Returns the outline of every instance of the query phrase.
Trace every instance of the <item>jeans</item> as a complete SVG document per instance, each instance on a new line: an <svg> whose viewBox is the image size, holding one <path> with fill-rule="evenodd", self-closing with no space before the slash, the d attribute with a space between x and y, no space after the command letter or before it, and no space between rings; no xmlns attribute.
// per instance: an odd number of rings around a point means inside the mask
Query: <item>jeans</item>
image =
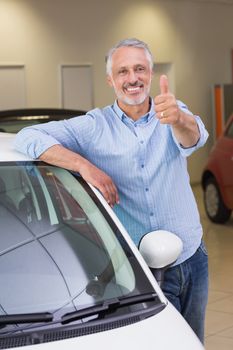
<svg viewBox="0 0 233 350"><path fill-rule="evenodd" d="M162 284L162 289L167 298L176 308L180 312L196 334L198 336L202 343L204 343L204 333L205 313L208 297L208 257L203 241L194 255L179 265L173 266L167 269L165 273L164 280Z"/></svg>

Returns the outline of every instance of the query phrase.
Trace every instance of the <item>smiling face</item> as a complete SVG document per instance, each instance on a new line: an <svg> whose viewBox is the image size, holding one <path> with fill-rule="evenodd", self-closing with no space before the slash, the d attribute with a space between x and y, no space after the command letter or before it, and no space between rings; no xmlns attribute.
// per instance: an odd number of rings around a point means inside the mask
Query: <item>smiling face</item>
<svg viewBox="0 0 233 350"><path fill-rule="evenodd" d="M109 84L114 88L118 101L119 106L124 110L124 107L128 108L130 106L140 105L144 103L147 104L149 99L149 95L152 77L153 73L151 68L149 59L144 49L143 48L127 47L120 47L113 53L112 58L112 67L111 74L108 75L107 79Z"/></svg>

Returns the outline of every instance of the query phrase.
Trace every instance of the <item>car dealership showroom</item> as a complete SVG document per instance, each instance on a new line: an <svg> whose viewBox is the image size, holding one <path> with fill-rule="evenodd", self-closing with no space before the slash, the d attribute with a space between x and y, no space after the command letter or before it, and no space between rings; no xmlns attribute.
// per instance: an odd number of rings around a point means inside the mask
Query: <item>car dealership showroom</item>
<svg viewBox="0 0 233 350"><path fill-rule="evenodd" d="M25 350L74 349L118 349L199 350L233 350L233 61L233 0L0 0L0 276L0 349L16 348ZM98 171L93 177L61 162L38 160L38 148L45 151L41 139L29 145L30 132L21 135L20 143L16 136L24 127L34 128L47 136L49 147L60 147L60 141L54 142L45 129L48 121L53 136L60 135L51 125L67 125L83 119L88 111L90 120L107 106L119 117L111 132L110 142L97 122L95 130L101 140L97 147L93 147L94 156L90 157L96 165L103 164L103 170L116 166L120 185L124 180L124 170L131 181L127 182L128 208L133 197L139 209L133 224L127 224L133 216L130 210L122 214L116 198L114 203L98 183ZM181 222L174 216L188 191L182 189L184 163L187 182L191 186L200 216L196 226L203 228L203 240L209 257L209 290L205 321L204 342L200 341L189 325L168 299L163 287L165 271L183 255L185 243L175 233L177 227L191 220L188 216L191 205L188 200ZM152 116L156 123L170 131L166 135L175 140L171 146L171 139L163 141L164 147L175 147L157 169L162 174L157 182L150 174L143 176L147 170L145 162L150 156L142 150L145 145L146 127L139 126ZM105 60L110 48L126 38L136 38L146 43L152 53L150 76L144 100L133 97L141 93L148 73L145 67L138 64L131 67L128 63L136 59L127 54L117 61L117 50L124 54L123 47L113 50L111 65L106 74ZM140 218L145 206L140 197L141 189L133 186L141 181L145 197L150 196L150 186L161 194L155 199L155 206L165 208L167 195L179 191L177 202L171 195L169 219L165 211L155 209L148 199L148 220L165 223L144 230ZM195 129L199 136L194 145L186 146L176 139L179 119L173 120L173 115L201 120L204 124L195 123ZM161 170L177 153L181 153L181 166L176 168L175 181L169 189L171 176ZM81 142L90 151L95 141L90 124L85 129L88 139L80 134ZM114 149L120 121L130 129L131 136L123 136L118 148ZM150 107L136 119L126 112L144 105L146 100ZM129 155L133 146L132 135L138 138L138 152L132 151L136 161L141 161L138 171ZM132 225L142 237L136 245L129 231ZM196 147L202 138L202 124L210 134L200 148ZM99 162L98 155L105 147L104 163ZM166 223L173 220L176 224L174 230ZM122 64L121 70L114 70L114 63ZM127 47L129 53L143 48ZM149 153L153 152L153 144L148 142ZM163 218L156 221L157 213L163 213ZM127 160L118 161L127 152ZM175 103L176 111L167 103ZM26 155L18 151L30 149ZM78 136L73 136L79 147ZM120 205L122 192L119 188ZM67 141L68 149L72 143Z"/></svg>

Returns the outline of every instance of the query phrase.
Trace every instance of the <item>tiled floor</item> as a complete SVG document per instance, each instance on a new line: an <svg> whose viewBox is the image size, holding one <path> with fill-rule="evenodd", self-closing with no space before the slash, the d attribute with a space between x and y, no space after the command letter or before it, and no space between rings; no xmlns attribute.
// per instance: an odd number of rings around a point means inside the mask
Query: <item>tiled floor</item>
<svg viewBox="0 0 233 350"><path fill-rule="evenodd" d="M232 214L231 219L226 225L219 225L211 223L206 216L204 209L202 196L202 190L200 186L193 186L194 193L196 197L204 230L204 239L208 250L209 258L210 285L209 300L207 309L206 326L206 335L205 344L206 350L233 350L233 216Z"/></svg>

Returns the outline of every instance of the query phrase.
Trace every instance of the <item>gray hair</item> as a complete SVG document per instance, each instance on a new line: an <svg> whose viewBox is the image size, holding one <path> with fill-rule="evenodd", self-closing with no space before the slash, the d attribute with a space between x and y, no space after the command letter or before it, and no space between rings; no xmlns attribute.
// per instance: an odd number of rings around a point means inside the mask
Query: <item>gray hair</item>
<svg viewBox="0 0 233 350"><path fill-rule="evenodd" d="M126 39L122 40L109 50L105 58L106 66L106 71L108 75L111 75L112 69L112 56L113 54L118 48L123 47L131 47L140 48L144 49L146 55L148 59L150 66L151 69L153 69L154 63L153 56L147 44L144 42L135 38L129 38L131 39Z"/></svg>

